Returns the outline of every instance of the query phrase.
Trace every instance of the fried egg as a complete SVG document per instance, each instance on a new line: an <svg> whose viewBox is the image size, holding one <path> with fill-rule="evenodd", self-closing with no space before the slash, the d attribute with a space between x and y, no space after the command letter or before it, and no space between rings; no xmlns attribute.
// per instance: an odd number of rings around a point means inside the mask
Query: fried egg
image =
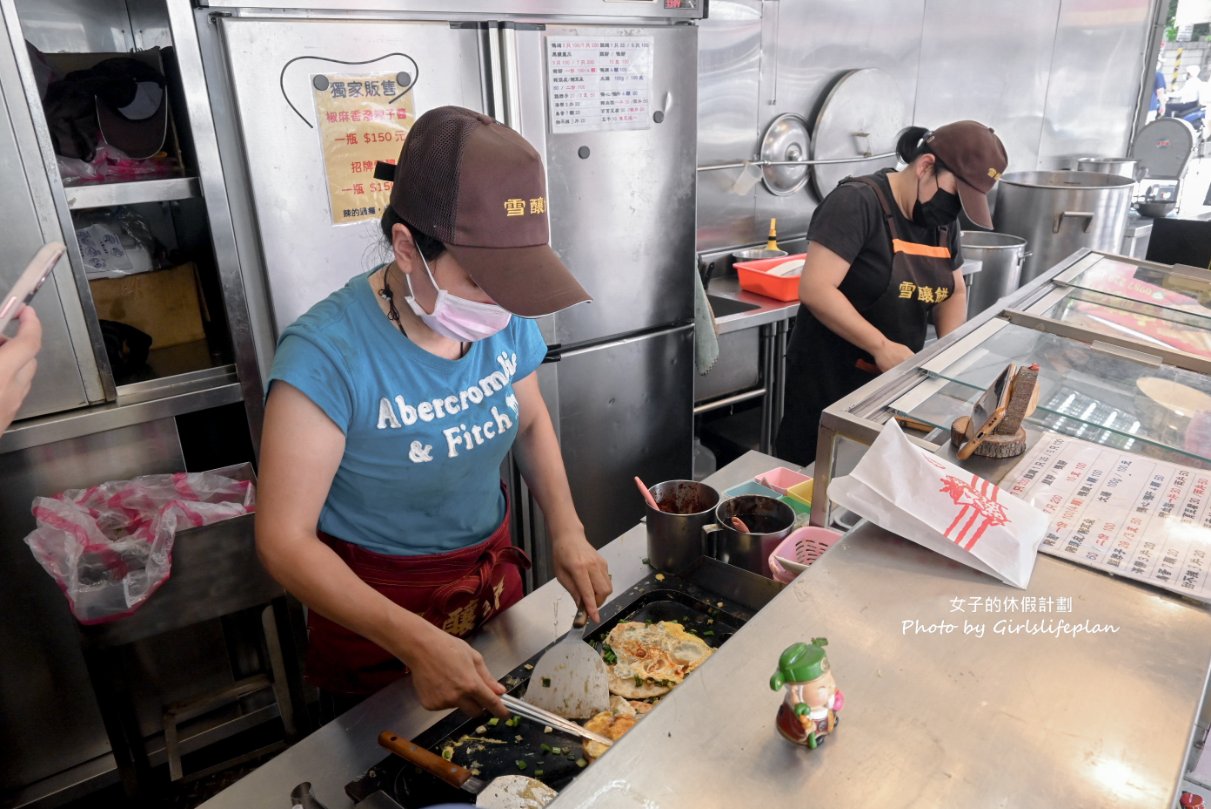
<svg viewBox="0 0 1211 809"><path fill-rule="evenodd" d="M653 624L631 621L618 624L607 636L606 642L614 652L617 660L610 668L610 692L633 700L665 695L714 652L701 638L691 634L678 622L664 621Z"/></svg>
<svg viewBox="0 0 1211 809"><path fill-rule="evenodd" d="M634 726L639 719L654 707L650 703L629 701L618 696L612 696L609 710L600 712L585 723L587 729L616 741ZM585 740L583 744L586 759L591 762L605 753L608 747L595 741Z"/></svg>

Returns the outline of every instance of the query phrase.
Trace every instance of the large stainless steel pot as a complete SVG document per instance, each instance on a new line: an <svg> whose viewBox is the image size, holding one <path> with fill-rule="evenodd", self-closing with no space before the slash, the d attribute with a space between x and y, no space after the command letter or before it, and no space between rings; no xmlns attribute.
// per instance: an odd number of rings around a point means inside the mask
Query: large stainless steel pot
<svg viewBox="0 0 1211 809"><path fill-rule="evenodd" d="M1130 178L1084 171L1059 171L1055 172L1015 172L1004 175L998 185L993 227L997 232L1023 237L1032 248L1023 265L1021 283L1030 281L1078 249L1084 247L1118 253L1122 243L1134 185Z"/></svg>
<svg viewBox="0 0 1211 809"><path fill-rule="evenodd" d="M1105 157L1085 157L1077 160L1076 166L1078 171L1084 171L1115 175L1129 178L1133 180L1137 179L1137 171L1138 161L1134 159Z"/></svg>
<svg viewBox="0 0 1211 809"><path fill-rule="evenodd" d="M1020 237L996 232L964 231L961 237L962 252L965 262L963 271L968 281L968 316L971 317L989 307L1002 297L1014 291L1020 286L1022 266L1026 256L1027 242Z"/></svg>

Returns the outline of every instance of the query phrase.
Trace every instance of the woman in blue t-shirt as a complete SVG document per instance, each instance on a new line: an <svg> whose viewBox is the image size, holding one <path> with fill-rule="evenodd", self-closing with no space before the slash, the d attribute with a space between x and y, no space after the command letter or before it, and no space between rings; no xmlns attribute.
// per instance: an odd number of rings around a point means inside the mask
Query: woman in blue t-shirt
<svg viewBox="0 0 1211 809"><path fill-rule="evenodd" d="M340 708L410 672L421 703L428 709L450 708L507 715L499 696L505 689L488 672L480 655L460 638L522 596L520 569L530 561L510 540L508 499L498 471L510 449L549 526L556 577L593 618L612 589L605 561L588 542L574 507L556 437L534 373L547 351L533 318L590 299L550 248L544 170L538 154L520 135L487 117L455 106L428 111L414 123L400 156L383 225L394 260L354 278L291 325L280 340L270 377L262 445L257 527L257 548L269 572L308 607L307 677Z"/></svg>

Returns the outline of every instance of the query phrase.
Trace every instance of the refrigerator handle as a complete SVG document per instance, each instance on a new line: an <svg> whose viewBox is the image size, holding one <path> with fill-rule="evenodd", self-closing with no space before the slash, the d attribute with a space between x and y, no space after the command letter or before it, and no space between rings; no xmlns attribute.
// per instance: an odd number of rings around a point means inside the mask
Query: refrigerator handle
<svg viewBox="0 0 1211 809"><path fill-rule="evenodd" d="M562 344L556 343L557 344L552 344L547 347L547 352L541 364L555 363L560 361L562 357Z"/></svg>

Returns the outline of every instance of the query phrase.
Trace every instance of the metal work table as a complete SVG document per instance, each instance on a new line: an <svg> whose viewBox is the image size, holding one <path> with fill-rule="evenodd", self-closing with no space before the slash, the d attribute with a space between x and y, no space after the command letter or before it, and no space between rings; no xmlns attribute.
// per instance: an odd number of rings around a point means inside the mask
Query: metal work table
<svg viewBox="0 0 1211 809"><path fill-rule="evenodd" d="M679 807L711 795L710 805L877 805L1058 807L1166 807L1173 803L1211 662L1211 612L1174 597L1040 554L1029 589L1016 590L864 523L779 595L647 719L561 793L553 807ZM416 706L409 683L401 682L376 695L203 805L207 809L274 805L305 779L330 809L350 806L342 787L384 756L374 739L386 727L412 738L441 718ZM814 753L794 747L777 736L773 720L782 695L767 688L779 653L792 641L828 636L830 660L846 699L838 732ZM472 641L495 674L505 673L559 636L572 607L569 597L552 581L509 610ZM644 528L638 525L604 548L618 593L646 574ZM775 458L750 452L707 480L723 489L779 464ZM1002 634L1005 627L1062 621L1115 626L1118 630L1069 636ZM1053 598L1051 612L975 611L972 598ZM984 635L965 634L965 624L984 626ZM1058 599L1070 599L1071 611L1057 612ZM942 623L955 629L928 631Z"/></svg>
<svg viewBox="0 0 1211 809"><path fill-rule="evenodd" d="M716 314L715 321L720 340L720 358L718 366L752 366L760 371L756 376L757 385L739 392L731 391L725 396L697 402L694 411L696 415L751 399L763 399L758 449L772 451L774 436L782 417L785 386L784 360L790 333L789 322L795 315L799 305L798 301L784 302L742 290L735 274L729 274L711 280L707 290ZM747 342L739 332L757 328L757 339ZM732 357L736 344L751 346L751 352ZM737 311L721 306L720 302L737 304Z"/></svg>
<svg viewBox="0 0 1211 809"><path fill-rule="evenodd" d="M683 686L556 799L554 807L787 806L1061 807L1172 807L1211 660L1211 613L1175 598L1040 554L1029 589L1018 591L868 524L862 524L761 611ZM767 687L782 648L814 636L828 636L830 661L845 700L837 732L813 753L787 743L775 731L774 718L782 696ZM1071 598L1071 613L972 612L971 598ZM1001 626L1062 620L1117 626L1118 632L1074 636L995 634ZM985 626L983 638L964 634L965 623ZM944 623L956 626L947 634L930 634L927 629ZM953 612L953 599L962 599L965 612Z"/></svg>
<svg viewBox="0 0 1211 809"><path fill-rule="evenodd" d="M754 306L755 308L733 314L715 317L719 335L743 329L782 323L794 317L799 306L799 301L784 302L740 289L738 278L734 275L711 279L707 288L708 296L728 299Z"/></svg>
<svg viewBox="0 0 1211 809"><path fill-rule="evenodd" d="M205 803L201 809L245 809L249 807L288 806L291 789L300 782L311 781L314 795L329 809L353 806L343 787L387 755L377 743L378 732L389 729L411 739L441 719L446 714L427 711L418 704L410 681L404 680L389 686L301 741ZM496 676L503 676L566 633L575 610L571 596L554 580L542 586L490 622L470 642L484 657L490 671ZM651 572L642 560L647 556L645 528L641 523L600 549L609 564L615 593L621 593ZM705 480L720 491L782 464L777 459L752 451Z"/></svg>

